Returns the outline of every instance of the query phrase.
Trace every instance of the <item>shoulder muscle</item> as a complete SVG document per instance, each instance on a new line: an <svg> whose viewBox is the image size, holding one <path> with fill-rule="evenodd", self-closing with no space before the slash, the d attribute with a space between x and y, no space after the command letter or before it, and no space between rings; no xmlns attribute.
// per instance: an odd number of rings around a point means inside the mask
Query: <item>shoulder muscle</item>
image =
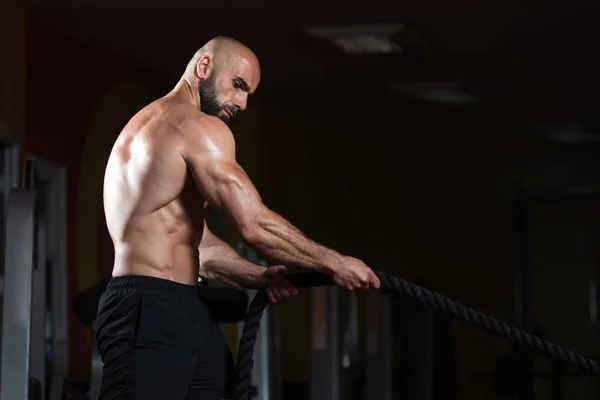
<svg viewBox="0 0 600 400"><path fill-rule="evenodd" d="M183 126L180 134L182 143L182 155L186 161L192 161L199 156L208 159L235 160L235 142L231 131L224 122L217 118L211 116L203 115L200 117L192 119Z"/></svg>

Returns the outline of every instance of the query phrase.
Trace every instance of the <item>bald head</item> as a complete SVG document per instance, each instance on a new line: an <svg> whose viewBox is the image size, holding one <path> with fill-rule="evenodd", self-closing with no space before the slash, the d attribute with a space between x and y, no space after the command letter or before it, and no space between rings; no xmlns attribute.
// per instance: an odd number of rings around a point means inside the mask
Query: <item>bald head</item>
<svg viewBox="0 0 600 400"><path fill-rule="evenodd" d="M230 37L220 36L212 39L202 46L194 55L188 67L196 68L197 62L203 57L210 57L217 71L232 61L243 59L252 63L259 69L259 64L258 59L254 52L245 45L239 41Z"/></svg>
<svg viewBox="0 0 600 400"><path fill-rule="evenodd" d="M260 66L257 58L253 51L237 40L227 37L217 37L210 40L197 51L187 67L185 75L186 79L197 85L200 99L200 108L204 113L217 116L226 122L235 116L238 110L245 110L248 97L254 93L260 80Z"/></svg>

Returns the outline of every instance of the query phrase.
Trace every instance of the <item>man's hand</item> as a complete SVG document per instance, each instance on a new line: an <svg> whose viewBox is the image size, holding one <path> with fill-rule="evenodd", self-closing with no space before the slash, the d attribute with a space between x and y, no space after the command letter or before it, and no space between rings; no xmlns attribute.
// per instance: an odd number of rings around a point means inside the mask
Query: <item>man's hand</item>
<svg viewBox="0 0 600 400"><path fill-rule="evenodd" d="M334 270L332 276L334 284L350 291L359 291L377 289L380 287L380 281L373 271L360 260L350 257L344 257L341 265Z"/></svg>
<svg viewBox="0 0 600 400"><path fill-rule="evenodd" d="M298 289L291 284L286 278L285 280L287 269L285 266L278 265L267 268L265 270L261 277L262 284L266 286L266 293L269 300L272 304L277 304L282 301L298 295Z"/></svg>

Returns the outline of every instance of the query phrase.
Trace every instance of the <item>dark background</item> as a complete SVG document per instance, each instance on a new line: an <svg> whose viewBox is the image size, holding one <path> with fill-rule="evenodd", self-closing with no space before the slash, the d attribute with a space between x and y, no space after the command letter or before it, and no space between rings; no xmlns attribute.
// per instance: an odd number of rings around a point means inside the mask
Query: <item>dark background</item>
<svg viewBox="0 0 600 400"><path fill-rule="evenodd" d="M516 321L514 268L519 262L516 190L521 184L534 191L600 183L597 57L595 51L599 31L592 2L514 2L372 1L368 3L312 0L295 3L247 0L218 2L111 0L4 0L0 7L0 122L21 138L23 152L31 152L68 166L70 296L111 275L112 249L103 224L100 195L104 161L121 126L142 106L172 89L196 49L215 35L231 35L254 49L262 64L262 81L256 96L234 123L239 158L268 205L292 221L310 237L363 260L372 267L410 279L427 278L434 290L504 320ZM590 320L590 284L596 280L597 256L596 202L537 205L533 214L532 285L537 288L530 304L535 321L543 326L550 339L590 355L598 350L595 317ZM491 369L498 357L513 354L510 343L459 322L453 332L459 359L461 399L497 399L492 383L475 381L472 376ZM405 28L393 39L405 50L399 54L349 55L324 40L311 38L305 27L351 25L403 24ZM308 296L305 292L296 301L282 306L285 380L304 381L308 378L309 321ZM70 323L71 376L85 378L89 373L89 343L86 329L73 317ZM592 389L585 387L577 398L592 398Z"/></svg>

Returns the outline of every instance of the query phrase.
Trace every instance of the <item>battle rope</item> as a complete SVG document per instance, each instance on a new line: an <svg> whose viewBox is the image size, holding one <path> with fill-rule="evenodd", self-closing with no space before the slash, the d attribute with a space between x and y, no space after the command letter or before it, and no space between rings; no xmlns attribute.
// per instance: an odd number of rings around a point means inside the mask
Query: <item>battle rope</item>
<svg viewBox="0 0 600 400"><path fill-rule="evenodd" d="M590 359L526 332L492 317L455 302L441 295L399 278L375 271L381 283L381 289L393 293L406 295L420 302L436 309L450 314L471 324L481 327L490 332L497 334L517 343L525 345L551 358L568 364L582 371L595 375L600 375L600 364ZM253 366L253 349L257 336L263 311L269 303L265 291L261 289L250 303L245 319L245 325L239 343L237 357L238 361L236 382L234 393L234 400L248 400L251 381L251 373ZM329 286L333 285L332 279L327 275L315 273L288 274L288 280L297 287L306 287Z"/></svg>

